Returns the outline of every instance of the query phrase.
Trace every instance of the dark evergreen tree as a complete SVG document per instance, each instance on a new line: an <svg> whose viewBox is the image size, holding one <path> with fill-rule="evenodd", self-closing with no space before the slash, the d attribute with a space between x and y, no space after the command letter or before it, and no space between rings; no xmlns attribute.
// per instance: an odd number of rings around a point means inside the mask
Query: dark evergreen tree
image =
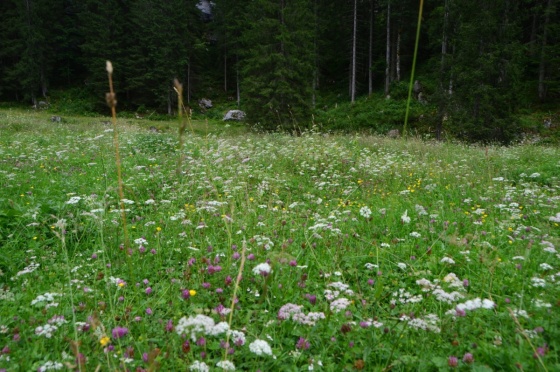
<svg viewBox="0 0 560 372"><path fill-rule="evenodd" d="M247 11L247 28L243 35L244 49L243 57L242 102L247 112L250 122L261 123L265 128L272 129L279 127L289 129L305 127L311 122L310 111L312 95L311 89L314 64L314 28L311 22L313 18L312 9L308 1L256 0L249 4Z"/></svg>
<svg viewBox="0 0 560 372"><path fill-rule="evenodd" d="M442 117L447 117L450 131L461 138L477 141L496 141L509 142L518 132L518 125L514 116L519 100L521 76L525 64L524 55L524 48L519 38L520 34L518 13L515 3L508 0L489 2L463 2L450 0L449 5L449 37L442 73L447 75L439 89L448 91L440 94L448 99L446 104L439 106L445 113ZM451 82L446 87L445 81Z"/></svg>
<svg viewBox="0 0 560 372"><path fill-rule="evenodd" d="M46 0L28 0L22 1L8 0L2 6L6 12L3 16L7 17L1 31L6 38L5 45L0 52L5 75L3 79L6 83L7 89L12 91L18 99L23 98L35 104L41 98L46 101L50 83L50 77L57 60L55 49L55 39L56 25L63 13L61 4L58 2L53 4Z"/></svg>
<svg viewBox="0 0 560 372"><path fill-rule="evenodd" d="M107 60L112 60L115 72L113 76L118 102L121 107L126 102L125 98L129 93L129 89L126 83L129 74L125 68L130 51L129 51L132 41L131 37L135 31L130 19L129 0L84 0L79 14L80 30L82 41L80 47L82 54L82 61L87 73L85 81L86 86L95 96L99 97L98 104L100 110L105 108L105 93L108 89L107 74L105 67Z"/></svg>
<svg viewBox="0 0 560 372"><path fill-rule="evenodd" d="M175 108L176 95L173 89L173 79L176 78L183 82L186 91L190 89L189 73L194 53L202 49L195 49L196 43L200 41L200 35L202 31L200 12L196 9L194 1L182 0L174 0L162 2L155 2L151 0L136 0L131 8L131 21L134 31L130 36L133 42L129 48L129 54L124 62L127 70L129 95L131 100L137 105L165 108L170 115Z"/></svg>

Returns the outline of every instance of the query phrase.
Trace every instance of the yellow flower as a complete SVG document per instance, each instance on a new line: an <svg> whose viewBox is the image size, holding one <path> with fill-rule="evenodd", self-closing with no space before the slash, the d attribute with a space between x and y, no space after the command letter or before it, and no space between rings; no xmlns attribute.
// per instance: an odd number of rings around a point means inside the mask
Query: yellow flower
<svg viewBox="0 0 560 372"><path fill-rule="evenodd" d="M125 283L123 282L119 282L118 285L120 287L124 287Z"/></svg>
<svg viewBox="0 0 560 372"><path fill-rule="evenodd" d="M156 231L159 232L163 229L162 228L158 226L157 228L156 226Z"/></svg>
<svg viewBox="0 0 560 372"><path fill-rule="evenodd" d="M110 341L110 338L106 336L105 336L101 338L100 341L101 346L105 347Z"/></svg>
<svg viewBox="0 0 560 372"><path fill-rule="evenodd" d="M190 296L195 296L197 292L195 292L197 291L192 289L190 290L189 291Z"/></svg>

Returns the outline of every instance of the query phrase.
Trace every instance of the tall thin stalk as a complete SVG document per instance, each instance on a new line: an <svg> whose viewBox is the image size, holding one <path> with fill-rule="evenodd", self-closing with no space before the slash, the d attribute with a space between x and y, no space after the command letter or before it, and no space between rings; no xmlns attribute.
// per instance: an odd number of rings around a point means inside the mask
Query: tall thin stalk
<svg viewBox="0 0 560 372"><path fill-rule="evenodd" d="M413 60L410 79L409 86L405 118L403 129L403 135L406 140L407 137L407 129L409 113L410 105L411 98L414 79L417 54L419 42L420 33L423 7L423 0L420 0L419 12L418 16L417 27Z"/></svg>
<svg viewBox="0 0 560 372"><path fill-rule="evenodd" d="M184 106L183 103L183 88L182 84L177 80L179 79L174 79L174 90L176 91L178 98L178 108L179 130L178 132L179 136L179 155L177 167L176 171L176 175L178 176L182 175L182 165L184 154L183 156L184 138L184 134L186 127L186 123L183 117Z"/></svg>
<svg viewBox="0 0 560 372"><path fill-rule="evenodd" d="M118 183L119 206L121 210L121 217L123 226L124 244L124 251L127 258L128 266L129 268L130 280L134 280L131 259L129 252L129 242L126 218L126 214L124 200L124 194L122 176L121 161L119 149L119 145L117 125L116 114L116 103L117 105L116 95L114 91L112 78L113 70L112 62L106 61L106 68L108 77L110 92L106 94L106 102L111 109L113 129L113 140L116 156L116 163Z"/></svg>

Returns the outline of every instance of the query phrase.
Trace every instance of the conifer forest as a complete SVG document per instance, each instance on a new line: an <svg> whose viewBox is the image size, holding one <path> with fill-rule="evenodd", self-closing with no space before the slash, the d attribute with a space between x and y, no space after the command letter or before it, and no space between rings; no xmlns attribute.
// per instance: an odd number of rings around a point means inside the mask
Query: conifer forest
<svg viewBox="0 0 560 372"><path fill-rule="evenodd" d="M2 0L0 6L0 101L6 104L32 105L59 100L80 102L83 113L107 112L103 96L108 89L105 61L110 59L115 67L114 77L120 110L173 114L178 104L172 81L176 78L184 85L185 103L198 108L198 100L205 98L243 109L247 114L247 122L268 129L308 128L318 120L331 129L344 130L372 128L383 132L402 124L401 107L413 80L411 119L412 127L425 128L439 138L444 130L462 139L509 141L521 130L523 123L518 114L542 110L544 125L560 121L557 104L560 100L560 7L557 0L495 0L491 1L427 0L215 0L211 2L194 0ZM416 75L411 79L413 60L417 45ZM337 122L335 111L347 107Z"/></svg>

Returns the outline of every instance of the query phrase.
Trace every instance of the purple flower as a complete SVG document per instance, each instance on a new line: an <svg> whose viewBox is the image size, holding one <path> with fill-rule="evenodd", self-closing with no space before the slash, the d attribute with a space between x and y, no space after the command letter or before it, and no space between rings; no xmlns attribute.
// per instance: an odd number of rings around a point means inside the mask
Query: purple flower
<svg viewBox="0 0 560 372"><path fill-rule="evenodd" d="M151 253L154 255L157 253L155 249L151 249L150 252Z"/></svg>
<svg viewBox="0 0 560 372"><path fill-rule="evenodd" d="M93 259L97 259L98 257L96 253L93 253L91 257Z"/></svg>
<svg viewBox="0 0 560 372"><path fill-rule="evenodd" d="M188 261L188 266L192 266L196 263L196 259L194 258L190 258Z"/></svg>
<svg viewBox="0 0 560 372"><path fill-rule="evenodd" d="M223 293L223 289L222 288L218 288L214 291L219 294Z"/></svg>
<svg viewBox="0 0 560 372"><path fill-rule="evenodd" d="M255 259L255 255L251 253L251 255L250 253L247 257L247 259L251 261Z"/></svg>
<svg viewBox="0 0 560 372"><path fill-rule="evenodd" d="M289 265L293 267L296 266L297 266L297 261L295 260L291 260L289 263Z"/></svg>
<svg viewBox="0 0 560 372"><path fill-rule="evenodd" d="M222 267L218 265L215 266L209 265L207 269L208 274L213 274L222 270Z"/></svg>
<svg viewBox="0 0 560 372"><path fill-rule="evenodd" d="M153 314L153 312L151 308L147 308L146 310L146 314L151 315Z"/></svg>
<svg viewBox="0 0 560 372"><path fill-rule="evenodd" d="M149 280L147 279L143 279L143 281L142 281L144 285L148 285L149 284Z"/></svg>
<svg viewBox="0 0 560 372"><path fill-rule="evenodd" d="M144 353L143 352L142 357L143 362L147 363L148 361L148 353Z"/></svg>
<svg viewBox="0 0 560 372"><path fill-rule="evenodd" d="M206 345L206 341L204 337L200 337L196 342L196 343L198 346L202 346Z"/></svg>
<svg viewBox="0 0 560 372"><path fill-rule="evenodd" d="M209 289L211 286L211 284L207 282L203 282L205 283L202 283L202 287L206 289Z"/></svg>
<svg viewBox="0 0 560 372"><path fill-rule="evenodd" d="M453 368L458 366L458 358L454 356L450 356L448 359L448 366Z"/></svg>
<svg viewBox="0 0 560 372"><path fill-rule="evenodd" d="M136 316L134 319L134 321L139 322L143 319L139 316Z"/></svg>
<svg viewBox="0 0 560 372"><path fill-rule="evenodd" d="M112 335L114 339L118 339L123 337L128 334L129 330L127 328L118 326L112 330Z"/></svg>
<svg viewBox="0 0 560 372"><path fill-rule="evenodd" d="M296 348L301 350L305 350L309 349L310 345L310 344L305 338L301 337L300 337L296 344Z"/></svg>
<svg viewBox="0 0 560 372"><path fill-rule="evenodd" d="M316 305L315 304L317 300L317 299L316 295L306 294L305 296L312 305Z"/></svg>
<svg viewBox="0 0 560 372"><path fill-rule="evenodd" d="M185 299L189 299L190 297L190 293L188 289L183 289L182 292L182 298Z"/></svg>
<svg viewBox="0 0 560 372"><path fill-rule="evenodd" d="M152 289L151 287L147 287L145 290L145 292L148 296L149 295L152 293Z"/></svg>
<svg viewBox="0 0 560 372"><path fill-rule="evenodd" d="M370 278L369 280L368 278L367 284L371 286L373 286L375 282L375 280L374 280Z"/></svg>
<svg viewBox="0 0 560 372"><path fill-rule="evenodd" d="M166 332L172 332L174 328L172 320L170 318L166 324L165 328Z"/></svg>
<svg viewBox="0 0 560 372"><path fill-rule="evenodd" d="M240 254L238 252L234 252L232 256L233 259L236 260L240 258Z"/></svg>
<svg viewBox="0 0 560 372"><path fill-rule="evenodd" d="M470 364L474 362L474 358L472 354L470 353L465 353L462 359L464 363Z"/></svg>
<svg viewBox="0 0 560 372"><path fill-rule="evenodd" d="M232 283L232 279L230 275L229 275L225 278L225 282L226 286L228 286Z"/></svg>

